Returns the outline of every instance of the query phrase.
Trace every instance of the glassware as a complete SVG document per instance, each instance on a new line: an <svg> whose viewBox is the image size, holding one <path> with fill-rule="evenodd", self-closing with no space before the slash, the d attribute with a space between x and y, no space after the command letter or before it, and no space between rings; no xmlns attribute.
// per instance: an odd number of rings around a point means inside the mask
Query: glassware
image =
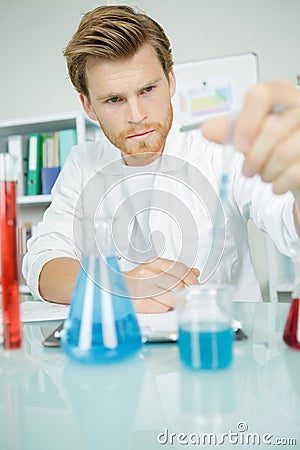
<svg viewBox="0 0 300 450"><path fill-rule="evenodd" d="M229 366L232 362L233 332L231 326L231 295L233 290L231 286L206 284L207 285L193 285L175 293L177 301L176 306L179 334L178 342L179 346L180 358L183 364L188 367L196 370L205 369L221 369Z"/></svg>
<svg viewBox="0 0 300 450"><path fill-rule="evenodd" d="M4 153L0 155L0 254L0 267L2 290L3 337L5 341L3 345L5 350L13 350L20 349L22 345L20 314L19 273L18 266L17 243L16 208L16 177L15 160L10 154Z"/></svg>
<svg viewBox="0 0 300 450"><path fill-rule="evenodd" d="M284 330L283 338L286 344L295 349L300 350L300 241L294 243L293 248L293 259L295 275L294 285L294 289L292 295L292 300Z"/></svg>
<svg viewBox="0 0 300 450"><path fill-rule="evenodd" d="M141 348L141 336L134 308L127 289L126 284L115 255L112 238L112 219L98 219L94 222L86 220L82 229L83 233L83 255L78 276L71 301L70 317L65 321L62 337L62 345L67 355L78 361L86 363L107 363L121 360L136 353Z"/></svg>

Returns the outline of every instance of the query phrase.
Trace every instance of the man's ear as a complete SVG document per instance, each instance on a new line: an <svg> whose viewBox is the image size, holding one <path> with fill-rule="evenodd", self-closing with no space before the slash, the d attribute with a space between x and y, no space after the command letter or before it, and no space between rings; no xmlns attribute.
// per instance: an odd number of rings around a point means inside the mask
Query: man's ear
<svg viewBox="0 0 300 450"><path fill-rule="evenodd" d="M169 73L169 83L170 97L172 98L175 93L176 89L176 80L175 76L174 69L172 68Z"/></svg>
<svg viewBox="0 0 300 450"><path fill-rule="evenodd" d="M83 94L80 93L79 96L80 101L84 110L89 117L93 120L96 121L98 120L93 108L87 97Z"/></svg>

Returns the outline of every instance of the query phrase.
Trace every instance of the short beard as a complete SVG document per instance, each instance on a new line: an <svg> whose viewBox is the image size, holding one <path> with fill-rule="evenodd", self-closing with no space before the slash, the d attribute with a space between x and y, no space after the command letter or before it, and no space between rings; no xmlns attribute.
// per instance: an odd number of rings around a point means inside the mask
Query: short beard
<svg viewBox="0 0 300 450"><path fill-rule="evenodd" d="M151 156L158 153L162 153L165 145L166 140L172 124L173 118L173 112L171 103L170 103L167 116L164 123L154 122L147 123L134 127L129 128L123 131L117 136L109 131L99 122L100 125L103 132L109 141L115 146L121 150L123 156L130 156L138 160L145 160ZM133 135L143 131L149 130L154 129L157 136L155 140L149 143L145 141L137 142L127 142L127 136Z"/></svg>

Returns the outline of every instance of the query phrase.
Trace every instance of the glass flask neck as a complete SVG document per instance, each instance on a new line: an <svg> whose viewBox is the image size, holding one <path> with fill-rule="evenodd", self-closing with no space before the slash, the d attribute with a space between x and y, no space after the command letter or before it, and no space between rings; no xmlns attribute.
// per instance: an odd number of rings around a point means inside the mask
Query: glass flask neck
<svg viewBox="0 0 300 450"><path fill-rule="evenodd" d="M107 257L115 255L114 243L113 242L112 222L112 218L106 218L97 219L95 223L95 231L96 243L99 250L101 256Z"/></svg>

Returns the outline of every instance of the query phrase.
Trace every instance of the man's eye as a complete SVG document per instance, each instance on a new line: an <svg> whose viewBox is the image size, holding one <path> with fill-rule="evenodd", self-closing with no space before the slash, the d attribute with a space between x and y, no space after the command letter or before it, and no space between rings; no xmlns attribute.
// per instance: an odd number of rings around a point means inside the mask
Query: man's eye
<svg viewBox="0 0 300 450"><path fill-rule="evenodd" d="M116 103L121 100L120 99L119 97L114 97L112 98L111 98L106 102L111 103Z"/></svg>
<svg viewBox="0 0 300 450"><path fill-rule="evenodd" d="M154 86L148 86L150 87L146 87L144 90L144 92L148 93L152 91L154 88Z"/></svg>

